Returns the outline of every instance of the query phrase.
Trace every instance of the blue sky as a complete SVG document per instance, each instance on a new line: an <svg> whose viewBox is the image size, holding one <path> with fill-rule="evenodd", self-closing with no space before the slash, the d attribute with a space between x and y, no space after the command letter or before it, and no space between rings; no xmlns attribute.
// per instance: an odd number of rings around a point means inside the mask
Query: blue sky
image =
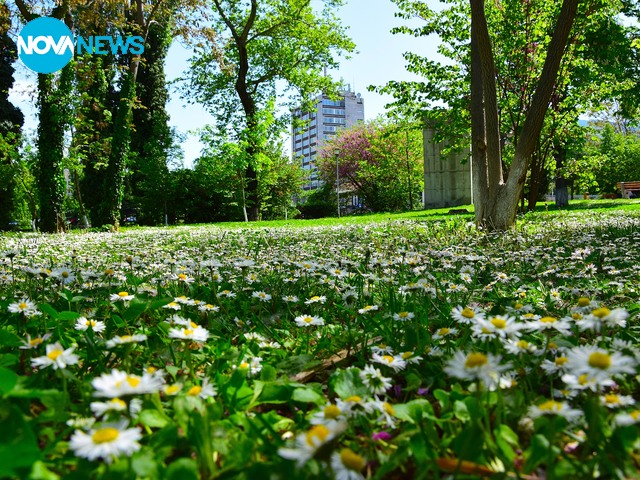
<svg viewBox="0 0 640 480"><path fill-rule="evenodd" d="M398 8L389 0L348 0L338 13L343 25L349 27L348 33L355 42L357 50L349 60L342 60L339 70L329 72L333 77L351 85L352 90L362 93L365 103L365 119L372 119L385 112L384 105L390 101L390 97L366 91L369 85L380 86L391 80L409 80L417 78L405 70L404 52L411 51L432 57L436 55L437 38L416 38L404 35L391 35L390 30L395 26L402 25L404 21L393 17ZM192 105L181 99L176 92L171 92L171 99L168 105L168 111L171 117L170 123L184 134L213 122L213 118L200 106ZM16 65L18 82L10 98L21 108L27 118L26 129L35 129L37 125L32 97L35 75L30 75L28 70L18 62ZM173 79L181 75L188 67L189 51L176 42L169 51L166 68L167 78ZM201 146L196 136L190 134L182 145L185 166L190 166L200 153Z"/></svg>

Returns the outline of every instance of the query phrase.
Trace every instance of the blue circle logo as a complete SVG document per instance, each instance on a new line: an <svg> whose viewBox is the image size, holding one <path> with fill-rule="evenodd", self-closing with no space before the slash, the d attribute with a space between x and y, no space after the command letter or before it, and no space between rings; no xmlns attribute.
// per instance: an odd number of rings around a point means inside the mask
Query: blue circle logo
<svg viewBox="0 0 640 480"><path fill-rule="evenodd" d="M73 56L74 50L74 39L71 31L63 21L49 17L41 17L27 23L21 31L17 40L19 57L28 68L38 73L48 74L60 70L69 63Z"/></svg>

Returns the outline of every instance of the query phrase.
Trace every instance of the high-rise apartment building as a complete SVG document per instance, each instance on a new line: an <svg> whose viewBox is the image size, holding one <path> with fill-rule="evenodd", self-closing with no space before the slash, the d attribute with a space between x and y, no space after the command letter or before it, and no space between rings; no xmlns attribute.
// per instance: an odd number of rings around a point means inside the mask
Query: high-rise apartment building
<svg viewBox="0 0 640 480"><path fill-rule="evenodd" d="M293 116L304 121L303 127L292 127L292 155L294 160L300 159L303 169L311 172L309 183L304 186L304 190L312 190L318 188L321 184L316 171L316 160L319 149L342 128L346 128L364 120L364 108L363 99L360 95L349 90L341 92L337 100L331 100L326 95L318 96L315 110L310 112L304 112L299 108L293 111Z"/></svg>

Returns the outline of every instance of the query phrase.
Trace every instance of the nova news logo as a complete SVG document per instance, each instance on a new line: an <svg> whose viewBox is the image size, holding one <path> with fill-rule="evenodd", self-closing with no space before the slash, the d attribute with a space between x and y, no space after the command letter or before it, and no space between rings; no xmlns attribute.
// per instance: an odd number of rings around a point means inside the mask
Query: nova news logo
<svg viewBox="0 0 640 480"><path fill-rule="evenodd" d="M27 23L21 31L17 40L18 53L19 57L28 68L38 73L48 74L60 70L69 63L75 53L102 54L130 53L138 56L144 52L144 40L141 36L122 37L102 36L78 37L74 39L71 31L63 21L49 17L41 17Z"/></svg>

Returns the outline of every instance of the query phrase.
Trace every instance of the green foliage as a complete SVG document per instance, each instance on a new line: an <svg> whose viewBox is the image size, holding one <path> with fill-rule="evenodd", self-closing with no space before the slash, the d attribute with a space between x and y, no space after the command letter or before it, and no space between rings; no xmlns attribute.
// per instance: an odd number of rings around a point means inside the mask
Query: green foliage
<svg viewBox="0 0 640 480"><path fill-rule="evenodd" d="M406 120L380 120L367 124L359 124L342 131L323 146L318 163L319 173L325 184L336 185L336 161L338 165L338 173L340 180L340 191L345 191L344 198L354 194L358 196L366 208L375 212L384 211L398 211L416 208L421 204L421 195L424 183L421 123L411 123Z"/></svg>

